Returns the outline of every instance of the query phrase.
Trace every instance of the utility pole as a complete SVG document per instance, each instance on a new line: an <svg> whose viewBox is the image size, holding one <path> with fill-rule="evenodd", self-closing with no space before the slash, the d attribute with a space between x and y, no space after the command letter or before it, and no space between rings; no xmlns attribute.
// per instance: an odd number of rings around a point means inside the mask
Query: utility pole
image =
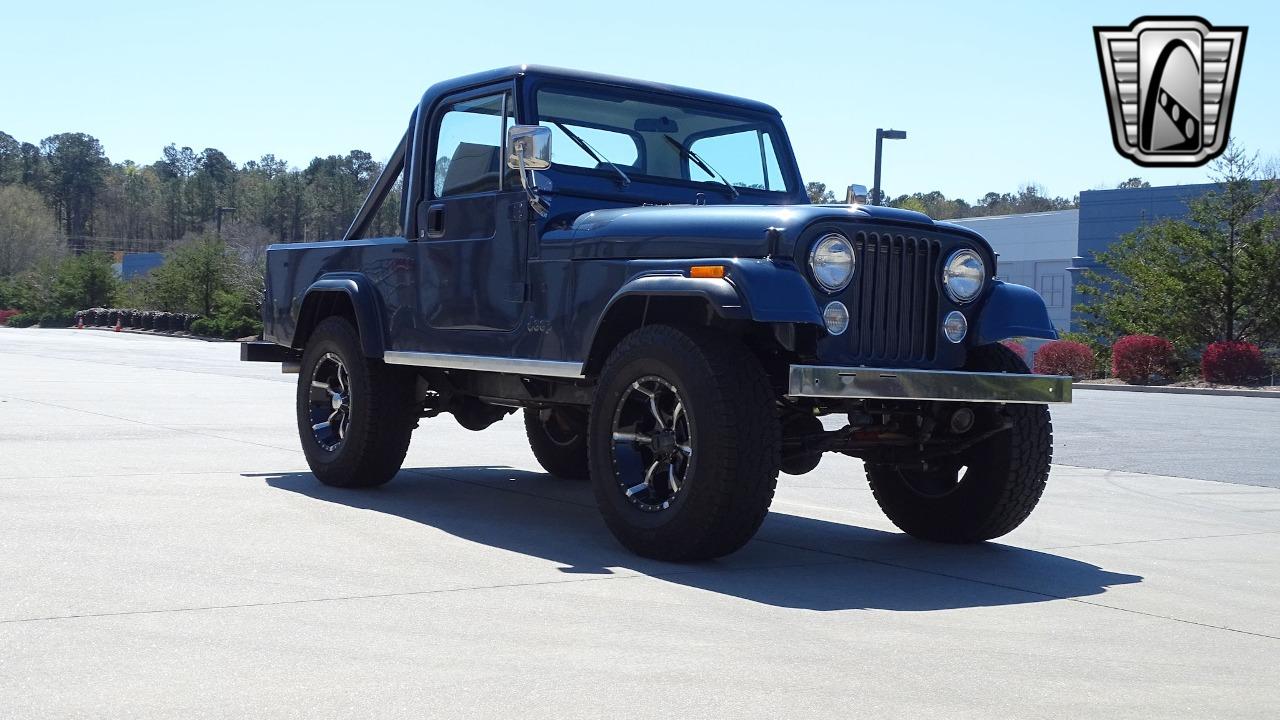
<svg viewBox="0 0 1280 720"><path fill-rule="evenodd" d="M234 213L237 209L233 207L217 207L215 211L216 221L216 228L217 236L221 239L222 219L224 213Z"/></svg>
<svg viewBox="0 0 1280 720"><path fill-rule="evenodd" d="M872 195L871 200L873 205L881 205L883 200L881 186L882 144L883 139L905 139L907 135L905 131L889 129L888 130L877 128L876 135L874 172Z"/></svg>

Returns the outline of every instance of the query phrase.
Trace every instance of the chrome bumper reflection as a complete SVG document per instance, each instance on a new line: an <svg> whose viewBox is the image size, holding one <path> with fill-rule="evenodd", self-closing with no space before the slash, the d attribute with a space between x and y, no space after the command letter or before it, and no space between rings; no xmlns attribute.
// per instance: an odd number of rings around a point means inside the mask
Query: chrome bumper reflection
<svg viewBox="0 0 1280 720"><path fill-rule="evenodd" d="M1072 378L1068 376L1034 375L973 372L792 365L790 369L788 397L893 399L1013 403L1071 403Z"/></svg>

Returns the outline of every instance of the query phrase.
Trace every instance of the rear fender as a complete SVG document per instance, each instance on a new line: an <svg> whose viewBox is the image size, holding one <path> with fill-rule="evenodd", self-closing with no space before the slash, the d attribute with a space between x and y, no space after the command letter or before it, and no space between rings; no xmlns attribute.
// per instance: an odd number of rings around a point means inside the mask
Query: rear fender
<svg viewBox="0 0 1280 720"><path fill-rule="evenodd" d="M349 300L360 337L363 352L367 357L382 358L386 345L385 334L382 319L382 305L380 297L372 282L361 273L334 273L322 276L309 286L302 297L297 318L297 325L292 344L299 348L316 324L322 319L318 314L326 294L335 293L343 295Z"/></svg>

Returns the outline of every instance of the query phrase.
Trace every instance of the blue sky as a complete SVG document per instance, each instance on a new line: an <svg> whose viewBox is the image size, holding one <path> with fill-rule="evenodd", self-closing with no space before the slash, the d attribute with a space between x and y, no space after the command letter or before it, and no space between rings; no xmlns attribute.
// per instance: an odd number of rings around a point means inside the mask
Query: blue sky
<svg viewBox="0 0 1280 720"><path fill-rule="evenodd" d="M1094 24L1123 25L1143 14L1200 14L1214 24L1250 26L1231 135L1268 158L1280 157L1280 3L1212 2L1005 3L833 2L503 2L224 2L211 4L16 0L4 11L4 42L0 44L0 129L29 142L61 131L84 131L99 137L112 160L154 161L166 143L218 148L240 164L270 151L298 166L314 157L360 148L385 158L398 138L412 104L433 80L523 61L572 67L705 88L765 100L782 111L805 178L838 187L857 181L870 185L875 127L905 128L910 137L886 144L884 187L891 194L935 189L971 200L988 190L1009 191L1032 180L1058 196L1111 185L1137 174L1158 185L1204 181L1206 169L1143 169L1117 156L1111 142L1091 30Z"/></svg>

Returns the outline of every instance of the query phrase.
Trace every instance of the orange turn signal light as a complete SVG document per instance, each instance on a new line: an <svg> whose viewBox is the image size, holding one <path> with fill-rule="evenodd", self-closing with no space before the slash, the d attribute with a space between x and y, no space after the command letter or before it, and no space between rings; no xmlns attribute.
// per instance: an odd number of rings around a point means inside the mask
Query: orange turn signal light
<svg viewBox="0 0 1280 720"><path fill-rule="evenodd" d="M718 265L708 265L706 266L692 266L690 269L690 278L723 278L725 275L725 267Z"/></svg>

